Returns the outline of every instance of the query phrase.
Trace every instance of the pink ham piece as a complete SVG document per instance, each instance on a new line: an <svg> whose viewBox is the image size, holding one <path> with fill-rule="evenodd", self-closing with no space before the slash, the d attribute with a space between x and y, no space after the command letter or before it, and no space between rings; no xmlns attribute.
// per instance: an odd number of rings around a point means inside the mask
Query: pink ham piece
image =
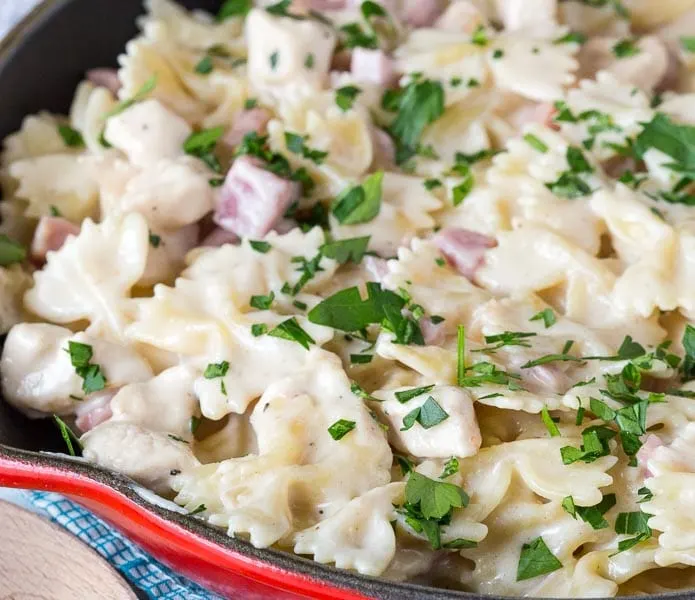
<svg viewBox="0 0 695 600"><path fill-rule="evenodd" d="M283 217L286 211L299 194L299 184L282 178L264 169L262 161L243 155L235 161L220 189L213 218L215 223L222 228L239 236L256 238L265 236Z"/></svg>
<svg viewBox="0 0 695 600"><path fill-rule="evenodd" d="M524 369L520 371L524 382L530 391L535 391L538 393L563 394L571 387L572 383L565 373L555 365L540 365L528 369Z"/></svg>
<svg viewBox="0 0 695 600"><path fill-rule="evenodd" d="M646 439L638 451L636 455L639 465L645 469L647 476L652 476L648 468L648 463L657 448L664 446L664 444L658 436L650 434Z"/></svg>
<svg viewBox="0 0 695 600"><path fill-rule="evenodd" d="M435 235L432 241L442 253L450 264L454 267L465 277L472 281L478 269L482 266L485 254L488 249L495 247L497 243L495 239L482 234L461 228L449 227L443 229Z"/></svg>
<svg viewBox="0 0 695 600"><path fill-rule="evenodd" d="M384 131L378 128L373 128L371 134L374 153L374 157L372 166L374 170L381 170L392 171L397 170L396 165L396 150L395 145L391 137Z"/></svg>
<svg viewBox="0 0 695 600"><path fill-rule="evenodd" d="M394 61L381 50L374 50L357 47L352 51L351 68L351 72L353 76L357 81L367 83L373 83L382 86L389 86L394 82L395 76Z"/></svg>
<svg viewBox="0 0 695 600"><path fill-rule="evenodd" d="M84 433L93 429L106 421L112 417L111 401L120 388L110 388L89 395L86 400L80 403L76 410L76 420L75 424L78 429Z"/></svg>
<svg viewBox="0 0 695 600"><path fill-rule="evenodd" d="M267 126L273 115L265 108L256 107L251 109L245 110L238 114L231 129L227 132L223 138L223 142L230 147L235 147L239 145L247 134L255 132L263 136L266 132Z"/></svg>
<svg viewBox="0 0 695 600"><path fill-rule="evenodd" d="M240 241L239 237L235 234L219 227L217 227L203 239L200 245L204 247L220 247L227 244L236 244Z"/></svg>
<svg viewBox="0 0 695 600"><path fill-rule="evenodd" d="M444 10L446 3L442 0L406 0L405 15L405 21L410 25L414 27L431 27Z"/></svg>
<svg viewBox="0 0 695 600"><path fill-rule="evenodd" d="M119 79L117 70L109 68L97 68L87 71L87 80L96 86L106 88L116 96L121 87L121 83Z"/></svg>
<svg viewBox="0 0 695 600"><path fill-rule="evenodd" d="M543 102L541 103L532 103L526 104L515 110L507 116L507 120L517 129L522 129L529 124L536 123L559 132L559 126L554 122L554 118L558 111L553 104L549 102Z"/></svg>
<svg viewBox="0 0 695 600"><path fill-rule="evenodd" d="M34 234L31 246L31 258L37 263L41 264L45 262L47 253L51 251L56 251L60 249L68 237L78 235L80 231L80 227L61 217L45 216L40 218Z"/></svg>

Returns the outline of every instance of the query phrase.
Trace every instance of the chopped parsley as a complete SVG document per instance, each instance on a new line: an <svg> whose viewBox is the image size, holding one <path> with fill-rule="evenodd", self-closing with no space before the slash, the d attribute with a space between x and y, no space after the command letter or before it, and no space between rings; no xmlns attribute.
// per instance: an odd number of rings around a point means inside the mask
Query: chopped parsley
<svg viewBox="0 0 695 600"><path fill-rule="evenodd" d="M183 148L185 153L196 157L201 160L215 172L220 172L221 168L220 164L214 153L214 151L218 141L224 133L224 127L220 126L214 128L202 130L191 134L184 143Z"/></svg>
<svg viewBox="0 0 695 600"><path fill-rule="evenodd" d="M550 573L562 568L562 564L552 553L541 536L531 541L522 545L517 571L516 581L522 581L534 578L538 576Z"/></svg>
<svg viewBox="0 0 695 600"><path fill-rule="evenodd" d="M279 60L279 53L278 51L274 51L269 57L269 61L271 69L272 71L276 70Z"/></svg>
<svg viewBox="0 0 695 600"><path fill-rule="evenodd" d="M195 435L196 431L197 431L201 423L201 419L194 415L190 417L189 424L189 429L192 435Z"/></svg>
<svg viewBox="0 0 695 600"><path fill-rule="evenodd" d="M230 365L228 361L223 361L219 363L212 363L208 364L204 372L204 378L209 379L213 379L222 377L226 376L229 369Z"/></svg>
<svg viewBox="0 0 695 600"><path fill-rule="evenodd" d="M73 443L74 442L78 449L82 448L79 438L72 430L59 416L54 414L53 417L54 421L58 427L61 435L64 441L70 455L75 456L77 455Z"/></svg>
<svg viewBox="0 0 695 600"><path fill-rule="evenodd" d="M628 58L637 55L642 51L637 47L635 40L631 39L624 39L616 43L612 48L614 55L619 59Z"/></svg>
<svg viewBox="0 0 695 600"><path fill-rule="evenodd" d="M423 182L423 184L426 190L430 191L443 185L441 180L439 179L431 178L433 179L428 179Z"/></svg>
<svg viewBox="0 0 695 600"><path fill-rule="evenodd" d="M417 153L421 136L426 126L434 122L442 116L445 106L445 95L443 86L440 82L428 80L415 80L397 93L394 99L397 115L388 130L394 139L397 149L397 161L400 165L408 160Z"/></svg>
<svg viewBox="0 0 695 600"><path fill-rule="evenodd" d="M649 501L653 498L653 494L651 490L650 489L646 487L642 487L637 492L640 497L637 503L641 503Z"/></svg>
<svg viewBox="0 0 695 600"><path fill-rule="evenodd" d="M313 69L315 62L315 57L313 53L308 53L306 56L304 63L305 68L309 69Z"/></svg>
<svg viewBox="0 0 695 600"><path fill-rule="evenodd" d="M27 255L27 251L23 246L9 238L6 234L0 234L0 266L7 266L24 261Z"/></svg>
<svg viewBox="0 0 695 600"><path fill-rule="evenodd" d="M497 60L503 57L504 56L504 52L503 50L498 48L494 50L492 54L492 59Z"/></svg>
<svg viewBox="0 0 695 600"><path fill-rule="evenodd" d="M549 412L547 406L544 406L541 412L541 418L547 429L551 437L557 437L561 436L560 431L552 417L551 417Z"/></svg>
<svg viewBox="0 0 695 600"><path fill-rule="evenodd" d="M251 332L254 337L259 337L267 333L268 329L267 325L262 323L258 323L251 326Z"/></svg>
<svg viewBox="0 0 695 600"><path fill-rule="evenodd" d="M618 544L618 550L615 554L628 550L638 544L651 538L652 532L648 524L648 520L653 516L640 511L638 512L620 513L616 519L615 528L616 533L623 534L634 535L634 537L622 540Z"/></svg>
<svg viewBox="0 0 695 600"><path fill-rule="evenodd" d="M336 105L344 112L350 110L353 106L355 99L363 92L360 88L353 85L347 85L336 90Z"/></svg>
<svg viewBox="0 0 695 600"><path fill-rule="evenodd" d="M469 166L465 165L462 163L458 163L455 168L457 172L456 174L462 177L462 182L454 187L452 190L452 202L455 207L460 205L471 192L475 184L474 176Z"/></svg>
<svg viewBox="0 0 695 600"><path fill-rule="evenodd" d="M610 450L608 441L616 436L616 432L607 427L601 426L595 426L585 429L582 433L582 438L583 442L579 449L571 446L562 447L560 451L563 463L564 465L572 464L578 461L589 463L595 462L600 457L610 455Z"/></svg>
<svg viewBox="0 0 695 600"><path fill-rule="evenodd" d="M295 342L299 344L308 351L310 348L310 344L315 344L315 340L300 326L297 320L293 317L285 321L267 333L271 336Z"/></svg>
<svg viewBox="0 0 695 600"><path fill-rule="evenodd" d="M155 74L145 82L130 99L122 101L104 115L104 118L107 118L118 115L131 107L135 104L145 99L155 88L157 84L157 75Z"/></svg>
<svg viewBox="0 0 695 600"><path fill-rule="evenodd" d="M584 33L572 31L561 37L554 40L553 43L556 44L575 43L580 45L585 43L587 39Z"/></svg>
<svg viewBox="0 0 695 600"><path fill-rule="evenodd" d="M262 254L266 254L272 247L270 243L263 241L259 241L249 240L249 244L253 250Z"/></svg>
<svg viewBox="0 0 695 600"><path fill-rule="evenodd" d="M156 249L160 246L162 241L161 236L158 235L151 232L149 234L149 243L152 247Z"/></svg>
<svg viewBox="0 0 695 600"><path fill-rule="evenodd" d="M549 328L556 323L556 316L552 309L547 308L534 315L529 321L538 321L542 320L546 329Z"/></svg>
<svg viewBox="0 0 695 600"><path fill-rule="evenodd" d="M691 53L695 53L695 36L681 36L680 39L680 43L683 49Z"/></svg>
<svg viewBox="0 0 695 600"><path fill-rule="evenodd" d="M610 525L604 517L608 511L616 505L616 494L606 494L602 499L600 503L590 507L579 507L575 505L573 498L569 496L563 499L562 504L563 509L576 519L578 517L591 526L595 530L606 529Z"/></svg>
<svg viewBox="0 0 695 600"><path fill-rule="evenodd" d="M381 205L382 195L383 172L378 172L366 177L362 184L349 189L340 194L333 204L332 211L337 220L343 225L353 225L365 223L371 221L379 214Z"/></svg>
<svg viewBox="0 0 695 600"><path fill-rule="evenodd" d="M642 131L636 138L634 147L636 155L641 159L649 148L657 149L672 158L676 162L667 166L686 173L695 173L695 126L681 125L675 123L667 116L658 112L651 121L645 125Z"/></svg>
<svg viewBox="0 0 695 600"><path fill-rule="evenodd" d="M429 429L439 424L448 418L449 414L440 406L432 396L429 396L423 405L415 409L406 415L403 419L403 426L400 431L406 431L412 428L416 421L425 429Z"/></svg>
<svg viewBox="0 0 695 600"><path fill-rule="evenodd" d="M211 73L214 69L214 65L212 57L209 55L207 55L199 61L196 65L194 69L195 72L202 75L207 75Z"/></svg>
<svg viewBox="0 0 695 600"><path fill-rule="evenodd" d="M401 403L405 403L419 396L427 393L431 391L435 386L433 383L432 385L395 392L395 396L397 400Z"/></svg>
<svg viewBox="0 0 695 600"><path fill-rule="evenodd" d="M350 432L355 429L357 422L340 419L333 424L327 429L332 438L337 441L341 440L346 435Z"/></svg>
<svg viewBox="0 0 695 600"><path fill-rule="evenodd" d="M463 489L456 485L431 479L411 470L405 492L405 504L400 512L405 516L406 523L417 533L424 533L428 539L433 549L438 549L442 547L440 531L440 526L449 524L454 509L467 507L469 503L469 497ZM474 542L467 542L460 547L471 547ZM463 544L463 541L455 540L451 544L459 543Z"/></svg>
<svg viewBox="0 0 695 600"><path fill-rule="evenodd" d="M445 464L442 472L439 477L439 479L445 479L453 475L458 472L460 467L458 459L455 457L451 457Z"/></svg>
<svg viewBox="0 0 695 600"><path fill-rule="evenodd" d="M373 355L367 354L350 354L350 360L351 364L370 364L373 359Z"/></svg>
<svg viewBox="0 0 695 600"><path fill-rule="evenodd" d="M549 148L541 139L534 135L530 133L524 135L523 139L532 147L536 150L542 153L548 153Z"/></svg>
<svg viewBox="0 0 695 600"><path fill-rule="evenodd" d="M485 28L483 25L479 25L473 33L471 39L471 43L481 46L485 46L489 43L489 39Z"/></svg>
<svg viewBox="0 0 695 600"><path fill-rule="evenodd" d="M506 331L502 333L484 337L486 344L493 344L479 351L492 352L506 346L532 347L526 340L537 335L536 333L528 332L516 332Z"/></svg>
<svg viewBox="0 0 695 600"><path fill-rule="evenodd" d="M329 152L326 152L310 148L305 144L309 136L302 136L294 133L286 132L285 134L285 142L288 150L293 153L297 154L310 161L318 165L322 164Z"/></svg>
<svg viewBox="0 0 695 600"><path fill-rule="evenodd" d="M275 299L275 295L272 290L269 295L258 295L252 296L249 303L251 307L260 310L269 310L271 307Z"/></svg>
<svg viewBox="0 0 695 600"><path fill-rule="evenodd" d="M216 21L220 22L233 17L244 17L249 13L253 6L253 0L226 0L216 15Z"/></svg>
<svg viewBox="0 0 695 600"><path fill-rule="evenodd" d="M334 259L340 264L345 264L349 262L359 264L366 253L370 239L370 235L365 237L353 238L325 243L321 248L322 255L327 258Z"/></svg>
<svg viewBox="0 0 695 600"><path fill-rule="evenodd" d="M93 355L93 349L91 345L85 344L79 342L69 341L66 351L69 354L72 366L75 368L76 372L83 380L82 389L85 394L88 394L102 390L106 387L106 380L101 370L100 366L91 362Z"/></svg>
<svg viewBox="0 0 695 600"><path fill-rule="evenodd" d="M77 130L67 125L58 125L58 131L66 146L74 148L81 148L85 146L85 143L82 134Z"/></svg>
<svg viewBox="0 0 695 600"><path fill-rule="evenodd" d="M465 326L459 325L457 328L457 383L459 387L463 387L465 383L463 383L466 378L465 353Z"/></svg>

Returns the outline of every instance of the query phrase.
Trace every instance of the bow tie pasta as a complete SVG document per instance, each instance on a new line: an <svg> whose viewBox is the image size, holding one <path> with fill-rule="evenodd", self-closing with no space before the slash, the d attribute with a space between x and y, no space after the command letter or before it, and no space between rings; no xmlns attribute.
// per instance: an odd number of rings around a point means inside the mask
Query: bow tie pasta
<svg viewBox="0 0 695 600"><path fill-rule="evenodd" d="M30 418L53 418L69 452L124 475L246 544L300 555L340 569L402 582L494 596L605 597L695 588L695 523L690 515L695 494L695 161L695 0L658 1L268 0L222 2L218 14L187 10L172 0L145 0L138 33L118 58L119 69L91 68L79 84L68 115L30 114L4 142L0 159L0 332L7 333L0 360L3 399Z"/></svg>

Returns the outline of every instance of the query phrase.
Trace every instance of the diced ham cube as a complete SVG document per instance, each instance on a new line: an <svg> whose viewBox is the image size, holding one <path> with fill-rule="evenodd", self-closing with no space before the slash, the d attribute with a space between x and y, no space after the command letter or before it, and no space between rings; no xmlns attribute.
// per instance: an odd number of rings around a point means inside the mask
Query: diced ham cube
<svg viewBox="0 0 695 600"><path fill-rule="evenodd" d="M464 1L452 2L442 15L438 18L434 24L436 28L459 33L473 34L481 25L485 25L486 20L482 12L474 5L470 2Z"/></svg>
<svg viewBox="0 0 695 600"><path fill-rule="evenodd" d="M442 13L445 7L445 3L441 0L406 0L405 15L405 21L410 25L414 27L429 27L433 25L437 19Z"/></svg>
<svg viewBox="0 0 695 600"><path fill-rule="evenodd" d="M444 228L434 236L433 241L451 265L457 269L461 274L470 280L474 278L477 271L483 264L485 254L488 249L495 247L497 243L495 239L482 234L461 228L452 228Z"/></svg>
<svg viewBox="0 0 695 600"><path fill-rule="evenodd" d="M45 262L47 253L51 251L56 251L60 249L69 236L78 236L81 227L61 217L45 216L40 218L34 234L31 246L31 257L35 262L40 264Z"/></svg>
<svg viewBox="0 0 695 600"><path fill-rule="evenodd" d="M91 430L110 419L112 416L111 401L120 388L110 388L89 395L86 400L80 403L76 410L76 420L75 425L81 432L85 433Z"/></svg>
<svg viewBox="0 0 695 600"><path fill-rule="evenodd" d="M239 145L247 134L255 132L263 136L266 132L267 126L273 115L265 108L256 107L239 113L234 121L232 128L226 133L223 139L224 143L231 147L235 147Z"/></svg>
<svg viewBox="0 0 695 600"><path fill-rule="evenodd" d="M106 88L116 96L121 87L121 83L119 79L117 70L110 68L97 68L87 71L87 80L96 86Z"/></svg>
<svg viewBox="0 0 695 600"><path fill-rule="evenodd" d="M204 247L220 247L227 244L237 244L239 241L239 237L234 233L218 227L217 227L203 239L200 245Z"/></svg>
<svg viewBox="0 0 695 600"><path fill-rule="evenodd" d="M536 123L559 132L559 125L553 121L557 111L553 103L547 102L541 102L539 103L527 103L512 112L507 116L507 120L517 129L521 130L528 124Z"/></svg>
<svg viewBox="0 0 695 600"><path fill-rule="evenodd" d="M357 47L352 51L351 68L351 73L358 82L374 83L381 86L389 86L395 79L394 61L381 50L374 50Z"/></svg>
<svg viewBox="0 0 695 600"><path fill-rule="evenodd" d="M363 264L371 277L373 277L375 281L379 283L383 282L384 278L389 274L388 261L384 259L368 255L363 258Z"/></svg>
<svg viewBox="0 0 695 600"><path fill-rule="evenodd" d="M299 184L280 177L263 168L264 164L259 160L243 155L235 161L219 191L214 218L215 223L224 229L241 237L263 237L281 220L289 207L299 195Z"/></svg>
<svg viewBox="0 0 695 600"><path fill-rule="evenodd" d="M435 325L429 317L423 317L419 323L424 340L426 346L440 346L444 343L446 336L445 324L441 322Z"/></svg>

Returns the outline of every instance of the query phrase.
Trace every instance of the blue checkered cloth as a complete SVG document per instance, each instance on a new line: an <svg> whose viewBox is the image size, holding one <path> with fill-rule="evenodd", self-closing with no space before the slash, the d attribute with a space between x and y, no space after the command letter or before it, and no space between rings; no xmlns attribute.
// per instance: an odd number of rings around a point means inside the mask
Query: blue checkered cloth
<svg viewBox="0 0 695 600"><path fill-rule="evenodd" d="M41 492L29 492L28 499L31 506L54 522L60 525L90 546L106 559L128 580L150 598L165 600L223 600L220 596L207 591L198 585L178 575L166 566L155 560L142 549L94 515L58 494Z"/></svg>

